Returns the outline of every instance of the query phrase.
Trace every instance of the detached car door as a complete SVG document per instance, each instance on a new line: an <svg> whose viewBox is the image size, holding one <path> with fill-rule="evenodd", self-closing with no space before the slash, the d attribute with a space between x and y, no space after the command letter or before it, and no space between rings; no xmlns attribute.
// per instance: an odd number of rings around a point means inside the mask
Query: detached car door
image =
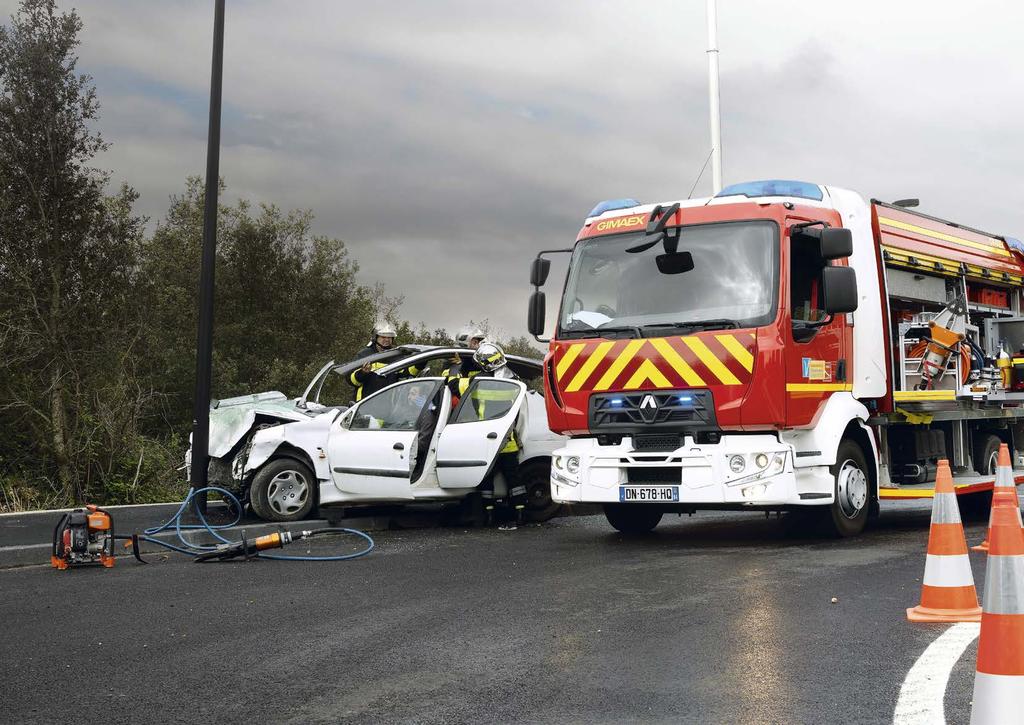
<svg viewBox="0 0 1024 725"><path fill-rule="evenodd" d="M521 381L513 380L476 377L461 399L450 420L439 436L436 458L436 472L441 488L471 488L481 484L515 423L523 403L526 387Z"/></svg>
<svg viewBox="0 0 1024 725"><path fill-rule="evenodd" d="M418 451L418 438L430 417L438 414L431 401L443 381L436 379L418 380L414 379L394 384L365 399L341 416L339 425L331 431L327 450L333 482L342 491L391 499L412 499L411 480Z"/></svg>

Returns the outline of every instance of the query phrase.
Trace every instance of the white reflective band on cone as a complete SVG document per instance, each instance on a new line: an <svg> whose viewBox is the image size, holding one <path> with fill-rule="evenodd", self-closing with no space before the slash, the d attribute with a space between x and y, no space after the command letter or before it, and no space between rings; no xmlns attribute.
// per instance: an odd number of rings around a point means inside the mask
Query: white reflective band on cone
<svg viewBox="0 0 1024 725"><path fill-rule="evenodd" d="M1024 615L1024 556L995 556L989 555L985 578L984 611L991 614L1010 615Z"/></svg>
<svg viewBox="0 0 1024 725"><path fill-rule="evenodd" d="M1024 676L998 675L976 672L970 725L1004 725L1020 721L1018 717L1024 700Z"/></svg>
<svg viewBox="0 0 1024 725"><path fill-rule="evenodd" d="M936 587L950 587L973 586L974 582L972 574L968 555L937 555L927 554L923 584Z"/></svg>
<svg viewBox="0 0 1024 725"><path fill-rule="evenodd" d="M932 523L961 523L956 494L952 493L936 493L933 500L932 519Z"/></svg>

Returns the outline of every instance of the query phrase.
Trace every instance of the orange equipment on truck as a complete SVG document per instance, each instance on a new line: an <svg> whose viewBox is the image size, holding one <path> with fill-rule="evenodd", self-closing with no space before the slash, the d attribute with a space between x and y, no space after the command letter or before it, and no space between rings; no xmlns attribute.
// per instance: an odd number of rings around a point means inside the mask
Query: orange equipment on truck
<svg viewBox="0 0 1024 725"><path fill-rule="evenodd" d="M910 209L916 199L890 204L835 187L795 181L760 181L729 186L713 197L653 205L627 199L601 203L587 218L572 249L540 252L531 271L530 331L541 340L545 319L544 285L553 252L572 252L556 325L544 363L549 427L571 439L553 454L552 495L559 502L601 503L611 524L622 531L649 531L665 513L713 509L816 509L839 535L857 535L883 499L931 497L938 460L949 459L958 493L988 490L992 485L1000 443L1024 454L1024 269L1016 240L970 228Z"/></svg>

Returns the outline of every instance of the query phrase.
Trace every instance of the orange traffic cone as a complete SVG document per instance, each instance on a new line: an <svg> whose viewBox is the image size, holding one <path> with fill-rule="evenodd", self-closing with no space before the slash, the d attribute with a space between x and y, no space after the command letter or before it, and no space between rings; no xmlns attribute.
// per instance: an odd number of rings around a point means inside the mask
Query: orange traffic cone
<svg viewBox="0 0 1024 725"><path fill-rule="evenodd" d="M938 467L924 577L920 605L907 609L907 619L914 622L955 622L980 621L981 614L968 555L968 551L948 461L943 459L938 462Z"/></svg>
<svg viewBox="0 0 1024 725"><path fill-rule="evenodd" d="M1007 494L999 494L994 498L984 594L984 612L982 616L971 719L971 725L999 725L1021 722L1021 707L1024 702L1024 534L1020 522L1020 513Z"/></svg>
<svg viewBox="0 0 1024 725"><path fill-rule="evenodd" d="M997 491L1002 490L1012 492L1014 501L1019 511L1019 502L1008 448L1007 444L1001 444L998 455L996 476L993 491L993 508L995 501L995 495ZM974 551L988 552L990 534L982 543L970 549ZM990 530L991 528L991 514L990 516Z"/></svg>

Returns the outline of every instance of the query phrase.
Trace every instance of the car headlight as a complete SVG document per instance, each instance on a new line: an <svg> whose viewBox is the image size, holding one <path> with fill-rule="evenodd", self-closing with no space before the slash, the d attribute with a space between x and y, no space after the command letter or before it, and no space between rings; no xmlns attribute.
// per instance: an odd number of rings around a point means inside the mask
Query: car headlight
<svg viewBox="0 0 1024 725"><path fill-rule="evenodd" d="M567 472L574 475L578 474L580 465L580 458L577 456L571 456L567 458L565 466Z"/></svg>
<svg viewBox="0 0 1024 725"><path fill-rule="evenodd" d="M746 466L746 462L744 456L740 455L732 455L729 460L729 464L730 470L734 473L742 473Z"/></svg>

